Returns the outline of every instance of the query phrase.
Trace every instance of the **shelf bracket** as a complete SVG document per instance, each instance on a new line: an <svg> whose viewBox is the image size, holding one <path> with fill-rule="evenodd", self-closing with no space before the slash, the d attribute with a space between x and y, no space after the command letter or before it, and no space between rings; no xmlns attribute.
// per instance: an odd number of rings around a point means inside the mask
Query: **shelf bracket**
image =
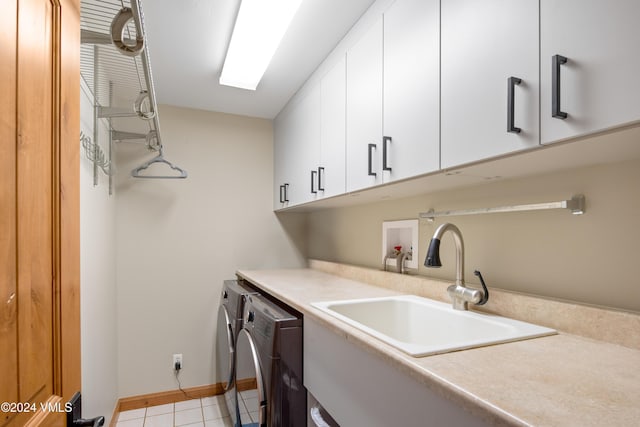
<svg viewBox="0 0 640 427"><path fill-rule="evenodd" d="M121 141L142 140L146 140L147 135L146 134L131 132L112 130L111 134L113 141Z"/></svg>
<svg viewBox="0 0 640 427"><path fill-rule="evenodd" d="M131 109L124 108L120 107L109 107L97 106L97 118L113 118L134 117L138 117L137 113Z"/></svg>

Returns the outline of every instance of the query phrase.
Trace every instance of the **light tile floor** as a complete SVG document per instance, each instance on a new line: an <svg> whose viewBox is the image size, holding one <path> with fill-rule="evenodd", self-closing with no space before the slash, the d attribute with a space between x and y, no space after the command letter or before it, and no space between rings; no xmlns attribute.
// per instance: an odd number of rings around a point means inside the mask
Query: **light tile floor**
<svg viewBox="0 0 640 427"><path fill-rule="evenodd" d="M240 392L240 404L239 409L242 425L247 425L258 422L258 395L256 389Z"/></svg>
<svg viewBox="0 0 640 427"><path fill-rule="evenodd" d="M233 427L226 407L223 403L224 396L213 396L200 399L196 399L121 412L118 418L117 427L175 427L179 426L202 427ZM257 394L255 390L240 392L240 411L243 422L247 414L253 421L257 413L246 409L249 408L254 409L257 402Z"/></svg>

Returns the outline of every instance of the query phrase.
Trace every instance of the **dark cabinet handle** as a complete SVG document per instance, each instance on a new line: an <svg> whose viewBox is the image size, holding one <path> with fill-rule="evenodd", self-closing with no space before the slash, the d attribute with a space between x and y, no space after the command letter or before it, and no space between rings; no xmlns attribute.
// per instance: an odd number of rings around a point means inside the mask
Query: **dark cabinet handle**
<svg viewBox="0 0 640 427"><path fill-rule="evenodd" d="M377 176L377 174L376 173L372 171L372 160L373 152L376 148L376 144L368 144L368 175L371 176Z"/></svg>
<svg viewBox="0 0 640 427"><path fill-rule="evenodd" d="M288 189L289 185L290 184L286 183L284 185L284 202L289 202L288 195Z"/></svg>
<svg viewBox="0 0 640 427"><path fill-rule="evenodd" d="M279 188L280 195L279 193L279 199L280 203L284 203L284 194L283 196L284 189L284 185L280 185Z"/></svg>
<svg viewBox="0 0 640 427"><path fill-rule="evenodd" d="M324 191L325 189L322 182L324 173L324 167L318 167L318 190L320 191Z"/></svg>
<svg viewBox="0 0 640 427"><path fill-rule="evenodd" d="M311 173L311 193L313 194L317 194L317 191L314 189L315 177L317 173L317 171L316 170L312 170Z"/></svg>
<svg viewBox="0 0 640 427"><path fill-rule="evenodd" d="M514 133L520 133L522 130L514 125L515 103L515 85L519 85L521 83L521 79L516 77L508 77L508 89L507 112L507 132Z"/></svg>
<svg viewBox="0 0 640 427"><path fill-rule="evenodd" d="M392 138L387 136L383 136L383 170L386 171L390 171L393 169L387 164L388 158L388 143L392 142Z"/></svg>
<svg viewBox="0 0 640 427"><path fill-rule="evenodd" d="M567 112L561 112L561 88L560 69L561 65L567 63L567 58L563 56L559 55L554 55L552 58L552 117L562 119L566 119L568 116Z"/></svg>

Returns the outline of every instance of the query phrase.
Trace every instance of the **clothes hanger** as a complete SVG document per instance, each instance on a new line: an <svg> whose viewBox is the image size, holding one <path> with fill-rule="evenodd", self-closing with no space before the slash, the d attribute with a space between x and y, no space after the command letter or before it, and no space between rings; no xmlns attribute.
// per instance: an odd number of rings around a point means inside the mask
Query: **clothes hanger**
<svg viewBox="0 0 640 427"><path fill-rule="evenodd" d="M182 179L187 178L188 175L186 171L175 165L170 162L163 157L163 150L161 145L159 148L159 154L155 157L136 168L131 171L131 176L135 178L167 179ZM168 165L171 169L176 171L180 173L179 175L144 175L140 173L150 166L156 163L160 163Z"/></svg>

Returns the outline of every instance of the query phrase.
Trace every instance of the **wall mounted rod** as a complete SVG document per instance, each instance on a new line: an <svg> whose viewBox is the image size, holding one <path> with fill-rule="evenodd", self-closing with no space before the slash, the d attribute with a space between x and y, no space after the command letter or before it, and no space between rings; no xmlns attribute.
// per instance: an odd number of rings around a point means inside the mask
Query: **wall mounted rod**
<svg viewBox="0 0 640 427"><path fill-rule="evenodd" d="M570 210L572 214L577 215L585 214L585 197L582 195L574 195L571 199L555 202L551 202L532 204L484 208L478 208L459 210L452 210L436 212L432 209L427 212L423 212L419 214L419 218L433 221L435 217L457 216L496 213L515 212L555 209L565 209Z"/></svg>

